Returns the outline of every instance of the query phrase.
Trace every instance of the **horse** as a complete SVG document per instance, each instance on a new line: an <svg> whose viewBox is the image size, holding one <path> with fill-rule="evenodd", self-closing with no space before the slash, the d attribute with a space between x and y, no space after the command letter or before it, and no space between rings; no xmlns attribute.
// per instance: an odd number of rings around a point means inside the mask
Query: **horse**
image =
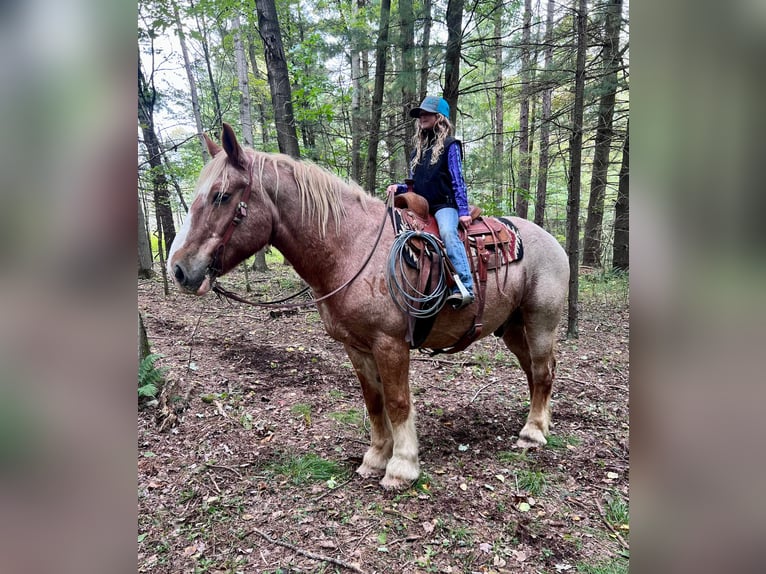
<svg viewBox="0 0 766 574"><path fill-rule="evenodd" d="M386 286L387 259L395 236L391 224L382 229L379 224L386 216L386 203L366 193L357 183L345 181L312 163L241 147L231 126L224 123L220 145L204 135L212 159L201 170L189 212L173 242L167 260L167 271L180 291L201 296L210 291L216 277L225 273L268 244L280 251L312 291L327 334L343 344L360 384L371 424L370 443L356 472L364 478L381 477L380 484L386 490L407 489L420 476L416 415L409 385L410 347L406 341L407 318L396 306ZM528 381L531 407L516 444L523 449L545 446L551 419L550 400L556 365L555 341L568 290L569 269L567 255L556 239L531 221L510 216L524 242L524 257L504 270L504 282L487 281L482 334L495 333L518 359ZM459 310L446 307L441 310L422 347L436 349L451 346L471 327L477 302Z"/></svg>

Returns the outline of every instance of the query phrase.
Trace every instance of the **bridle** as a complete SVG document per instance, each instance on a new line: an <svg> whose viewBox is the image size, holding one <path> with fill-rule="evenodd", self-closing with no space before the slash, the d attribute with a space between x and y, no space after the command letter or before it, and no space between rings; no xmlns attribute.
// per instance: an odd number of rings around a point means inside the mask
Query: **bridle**
<svg viewBox="0 0 766 574"><path fill-rule="evenodd" d="M253 168L256 161L252 161L249 170L248 184L236 209L233 217L226 229L209 265L207 271L213 290L219 297L223 296L249 305L263 307L272 307L277 305L283 308L291 308L310 307L321 301L328 299L347 287L359 276L369 263L379 243L388 218L388 213L393 201L393 195L389 195L386 202L386 210L375 241L370 252L360 268L353 276L337 288L321 297L307 302L283 304L284 302L299 296L310 289L307 287L290 296L276 301L260 302L247 300L219 285L216 280L222 273L221 259L226 246L239 224L247 217L248 209L248 202L251 192L253 180Z"/></svg>
<svg viewBox="0 0 766 574"><path fill-rule="evenodd" d="M255 162L253 162L248 171L248 182L245 190L236 208L233 216L227 227L208 267L208 274L212 283L222 274L222 255L237 226L247 217L248 209L248 202L251 193L253 180L253 167Z"/></svg>

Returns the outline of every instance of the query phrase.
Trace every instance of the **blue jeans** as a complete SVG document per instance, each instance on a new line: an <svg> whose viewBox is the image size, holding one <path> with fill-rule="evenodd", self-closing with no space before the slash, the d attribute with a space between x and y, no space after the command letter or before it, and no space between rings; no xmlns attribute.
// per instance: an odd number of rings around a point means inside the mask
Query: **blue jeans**
<svg viewBox="0 0 766 574"><path fill-rule="evenodd" d="M473 295L473 278L470 269L469 263L464 245L458 235L458 230L459 218L457 209L453 208L440 208L434 215L438 225L441 238L445 246L446 253L456 270L461 281L469 292Z"/></svg>

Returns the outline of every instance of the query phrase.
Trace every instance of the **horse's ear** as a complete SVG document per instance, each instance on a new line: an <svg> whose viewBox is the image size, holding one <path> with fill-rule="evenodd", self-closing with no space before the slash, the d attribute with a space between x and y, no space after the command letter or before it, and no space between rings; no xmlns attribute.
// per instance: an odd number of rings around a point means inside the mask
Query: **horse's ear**
<svg viewBox="0 0 766 574"><path fill-rule="evenodd" d="M205 140L208 151L212 158L223 149L216 143L205 133L203 133L204 140Z"/></svg>
<svg viewBox="0 0 766 574"><path fill-rule="evenodd" d="M238 142L234 131L230 125L224 122L223 127L222 138L223 148L226 153L231 164L237 167L243 167L244 163L244 153Z"/></svg>

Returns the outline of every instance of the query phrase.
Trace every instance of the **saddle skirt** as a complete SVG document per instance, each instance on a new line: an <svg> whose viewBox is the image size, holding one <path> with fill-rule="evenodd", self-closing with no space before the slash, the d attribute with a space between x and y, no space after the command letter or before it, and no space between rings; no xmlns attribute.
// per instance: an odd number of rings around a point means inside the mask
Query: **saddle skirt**
<svg viewBox="0 0 766 574"><path fill-rule="evenodd" d="M471 223L467 230L460 226L459 237L464 243L471 267L481 276L481 271L493 270L521 259L523 255L523 245L517 228L508 218L482 217L480 207L470 206ZM437 221L429 212L427 200L413 191L394 196L394 206L399 217L395 224L397 233L407 230L422 231L440 238ZM408 255L412 259L407 263L416 268L419 254L411 251Z"/></svg>

